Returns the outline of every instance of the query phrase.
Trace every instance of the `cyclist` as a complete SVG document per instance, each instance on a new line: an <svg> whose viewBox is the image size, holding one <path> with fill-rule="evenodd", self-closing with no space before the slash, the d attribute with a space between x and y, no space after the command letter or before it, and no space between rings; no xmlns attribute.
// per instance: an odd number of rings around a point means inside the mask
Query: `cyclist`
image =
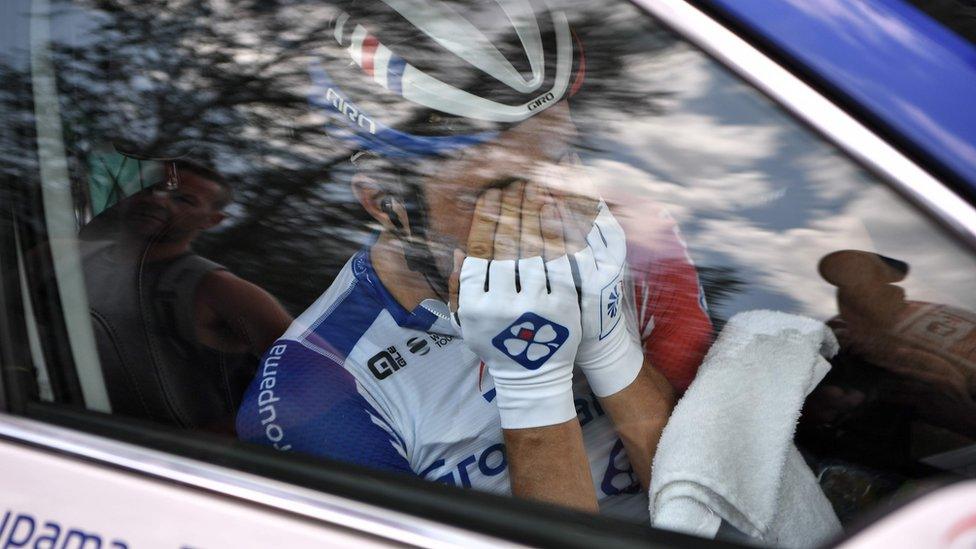
<svg viewBox="0 0 976 549"><path fill-rule="evenodd" d="M670 221L657 226L675 246L630 246L608 206L576 184L581 171L573 151L575 133L566 100L583 85L586 57L563 12L529 2L506 2L461 14L456 3L357 2L337 12L329 31L335 47L310 65L314 103L329 120L329 132L349 153L356 172L351 182L358 200L381 227L375 241L349 261L329 288L266 353L238 414L238 433L245 440L420 476L427 479L537 499L647 519L646 493L654 447L673 404L673 389L652 364L667 345L645 343L643 354L637 334L651 340L661 326L685 328L678 360L669 364L670 377L679 390L688 384L710 338L710 325L699 303L698 281ZM663 267L634 270L640 306L636 327L622 320L634 297L624 286L624 257L632 251L638 260L658 259ZM683 284L668 297L648 275Z"/></svg>

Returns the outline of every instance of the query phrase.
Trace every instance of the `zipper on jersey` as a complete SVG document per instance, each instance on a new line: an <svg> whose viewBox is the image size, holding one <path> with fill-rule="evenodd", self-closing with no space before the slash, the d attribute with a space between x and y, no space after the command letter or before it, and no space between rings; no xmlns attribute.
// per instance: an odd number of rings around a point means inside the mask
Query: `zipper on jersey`
<svg viewBox="0 0 976 549"><path fill-rule="evenodd" d="M437 311L426 305L425 305L423 301L420 305L421 309L422 308L441 319L449 321L451 320L450 315ZM428 300L431 301L437 301L435 300ZM437 303L443 303L442 301ZM427 300L423 300L426 302Z"/></svg>

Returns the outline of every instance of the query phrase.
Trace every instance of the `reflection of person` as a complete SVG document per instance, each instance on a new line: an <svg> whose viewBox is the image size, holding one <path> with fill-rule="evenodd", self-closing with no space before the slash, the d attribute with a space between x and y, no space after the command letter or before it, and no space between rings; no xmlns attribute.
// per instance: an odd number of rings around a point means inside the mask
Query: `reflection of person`
<svg viewBox="0 0 976 549"><path fill-rule="evenodd" d="M868 252L843 250L828 255L820 261L820 271L825 280L837 286L839 316L831 322L846 353L864 360L892 374L878 398L884 401L911 406L919 417L933 424L976 439L976 314L950 306L906 300L904 289L894 284L906 278L908 267L905 263ZM820 395L820 400L834 402L833 409L854 408L864 400L856 395L835 395L842 389L826 386L827 395Z"/></svg>
<svg viewBox="0 0 976 549"><path fill-rule="evenodd" d="M258 355L286 329L291 318L270 294L191 251L191 244L200 233L224 220L223 208L231 201L231 189L218 173L186 160L164 162L142 161L118 155L122 162L140 163L139 174L157 172L162 182L148 181L146 187L122 199L82 230L83 267L100 357L114 412L188 427L228 428L227 422L238 401L250 371L240 354Z"/></svg>
<svg viewBox="0 0 976 549"><path fill-rule="evenodd" d="M358 2L336 17L332 33L347 52L338 52L334 68L313 64L311 74L322 95L317 99L344 142L353 146L355 196L381 228L374 244L355 255L323 294L267 352L238 414L238 432L245 440L411 474L456 485L525 496L588 509L600 507L647 520L646 490L654 447L673 404L673 391L666 379L645 361L639 342L620 320L626 299L621 276L626 241L610 210L574 184L579 173L572 147L576 135L565 99L582 81L582 60L561 12L544 11L535 18L544 33L527 48L538 83L507 86L514 99L476 85L464 89L452 52L433 53L445 42L469 62L504 80L520 79L469 30L451 33L447 43L436 37L457 23L456 10L395 13L380 3ZM451 273L459 270L456 317L448 307ZM409 121L394 128L382 113ZM414 57L401 57L426 34ZM346 94L371 86L377 88L355 97ZM479 275L486 296L475 297ZM347 54L362 68L350 72ZM705 316L693 297L695 314Z"/></svg>

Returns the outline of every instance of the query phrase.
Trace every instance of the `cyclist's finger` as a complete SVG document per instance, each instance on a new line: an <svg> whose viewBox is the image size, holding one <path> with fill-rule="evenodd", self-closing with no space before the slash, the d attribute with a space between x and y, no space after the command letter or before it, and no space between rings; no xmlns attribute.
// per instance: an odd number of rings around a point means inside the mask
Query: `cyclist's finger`
<svg viewBox="0 0 976 549"><path fill-rule="evenodd" d="M541 256L543 252L543 243L540 222L540 210L548 198L547 194L542 192L538 184L529 182L526 186L521 214L521 229L519 257L524 258Z"/></svg>
<svg viewBox="0 0 976 549"><path fill-rule="evenodd" d="M564 232L564 240L567 253L575 253L587 246L585 238L589 227L580 221L565 200L556 200L556 205L561 219Z"/></svg>
<svg viewBox="0 0 976 549"><path fill-rule="evenodd" d="M459 288L459 280L461 267L465 256L461 250L455 249L453 253L453 270L449 278L449 308L452 313L457 312L458 308Z"/></svg>
<svg viewBox="0 0 976 549"><path fill-rule="evenodd" d="M554 204L550 203L544 206L541 210L540 217L541 230L544 243L544 260L549 261L562 256L566 253L563 235L564 231L559 213L557 208Z"/></svg>
<svg viewBox="0 0 976 549"><path fill-rule="evenodd" d="M556 199L565 201L578 219L564 219L564 223L584 224L588 226L596 216L600 199L597 189L590 179L585 168L579 160L577 154L568 154L558 164L548 165L542 169L540 176Z"/></svg>
<svg viewBox="0 0 976 549"><path fill-rule="evenodd" d="M523 193L525 185L524 181L517 181L505 188L502 195L500 214L494 237L494 251L493 260L508 260L517 258L519 245L519 230Z"/></svg>
<svg viewBox="0 0 976 549"><path fill-rule="evenodd" d="M599 212L599 200L588 196L575 195L569 198L568 205L573 215L573 222L578 232L584 235L588 234Z"/></svg>
<svg viewBox="0 0 976 549"><path fill-rule="evenodd" d="M493 251L493 240L499 213L501 192L497 189L490 189L481 195L476 203L467 244L467 256L491 259Z"/></svg>
<svg viewBox="0 0 976 549"><path fill-rule="evenodd" d="M590 180L589 176L578 155L574 153L565 156L560 163L559 170L563 178L570 182L568 187L574 190L566 195L569 205L576 217L575 223L584 225L587 229L593 221L597 214L600 201L599 193L594 183Z"/></svg>

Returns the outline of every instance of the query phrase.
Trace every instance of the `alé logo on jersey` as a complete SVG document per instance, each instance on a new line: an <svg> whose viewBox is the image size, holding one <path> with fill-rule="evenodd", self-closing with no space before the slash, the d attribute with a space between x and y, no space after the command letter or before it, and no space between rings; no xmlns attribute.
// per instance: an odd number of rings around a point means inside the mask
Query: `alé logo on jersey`
<svg viewBox="0 0 976 549"><path fill-rule="evenodd" d="M510 358L527 369L535 370L541 367L563 344L568 339L569 333L567 328L531 312L526 312L493 338L492 344Z"/></svg>
<svg viewBox="0 0 976 549"><path fill-rule="evenodd" d="M391 346L373 355L367 362L368 368L377 380L382 380L388 378L403 367L407 365L407 362L397 350L395 346Z"/></svg>

